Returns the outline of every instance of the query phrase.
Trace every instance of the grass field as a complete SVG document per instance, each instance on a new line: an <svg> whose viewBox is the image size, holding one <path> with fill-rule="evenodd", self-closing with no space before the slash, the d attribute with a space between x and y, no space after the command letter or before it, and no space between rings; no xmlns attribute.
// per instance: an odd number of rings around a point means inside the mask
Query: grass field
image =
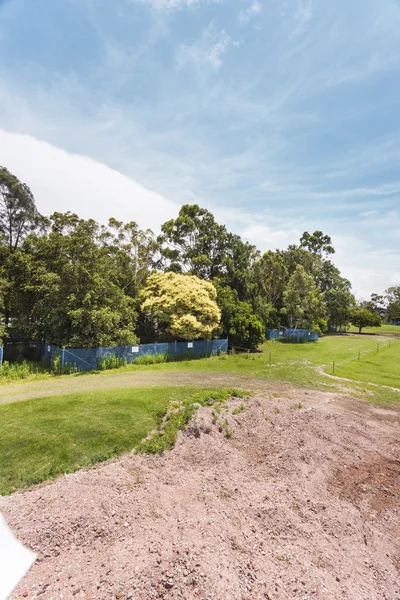
<svg viewBox="0 0 400 600"><path fill-rule="evenodd" d="M400 340L351 335L326 336L316 343L304 344L283 344L275 341L264 344L260 353L250 354L226 355L197 360L156 364L147 366L130 365L110 372L61 376L64 383L74 379L79 385L79 389L94 390L71 394L68 385L60 396L57 387L60 376L44 382L42 386L54 386L53 396L0 405L0 494L9 493L118 455L135 448L148 452L159 452L172 446L178 430L192 417L194 403L207 404L211 396L218 401L226 399L232 392L226 389L228 381L240 376L240 386L245 387L246 380L254 382L270 379L316 389L337 391L379 403L400 403ZM126 373L145 372L149 375L150 387L118 387L118 378ZM213 375L219 376L218 389L207 389L205 384L200 394L194 386L194 374L206 377ZM98 387L111 373L114 377L111 390ZM162 429L149 441L141 442L162 423ZM172 405L176 409L167 420L163 417ZM157 383L157 374L164 376L164 383ZM182 383L179 388L176 376L179 372ZM22 384L28 389L34 385L28 381ZM13 385L9 385L6 394L12 394ZM333 361L335 366L333 379Z"/></svg>
<svg viewBox="0 0 400 600"><path fill-rule="evenodd" d="M158 452L172 447L178 430L188 421L193 411L193 403L207 404L211 398L217 401L226 400L232 393L238 396L239 392L224 389L199 392L192 387L183 388L161 388L117 389L107 391L75 394L8 404L0 407L1 434L0 439L0 494L8 494L17 489L21 489L118 455L137 447L150 432L159 426L169 407L176 408L169 417L162 431L151 440L142 444L142 450L148 452Z"/></svg>
<svg viewBox="0 0 400 600"><path fill-rule="evenodd" d="M368 335L366 334L375 335L395 335L400 336L400 326L391 325L384 322L381 327L367 327L362 330L362 335ZM352 326L348 329L352 333L358 333L358 328Z"/></svg>
<svg viewBox="0 0 400 600"><path fill-rule="evenodd" d="M333 362L335 362L335 375L363 382L400 388L400 340L378 340L365 336L340 335L321 338L318 342L305 344L285 344L275 341L265 343L261 348L262 352L253 354L243 354L215 357L199 360L138 367L132 366L121 367L121 372L128 372L138 368L142 370L232 374L243 376L280 380L303 386L317 388L326 388L330 383L320 370L333 375ZM389 390L380 390L379 399L396 400L398 396L393 396Z"/></svg>

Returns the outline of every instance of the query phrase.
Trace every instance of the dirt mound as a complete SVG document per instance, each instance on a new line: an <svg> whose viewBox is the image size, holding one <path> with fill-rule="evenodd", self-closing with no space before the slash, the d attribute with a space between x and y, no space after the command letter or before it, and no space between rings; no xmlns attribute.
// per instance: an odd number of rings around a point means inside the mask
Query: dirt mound
<svg viewBox="0 0 400 600"><path fill-rule="evenodd" d="M0 508L17 535L39 555L39 559L11 598L69 599L150 599L285 600L302 599L397 600L400 596L400 566L399 485L399 462L398 421L375 424L371 418L344 410L344 400L325 393L295 392L253 398L248 402L236 399L221 410L201 409L185 432L181 433L174 450L162 456L126 456L88 471L66 476L50 484L0 500Z"/></svg>

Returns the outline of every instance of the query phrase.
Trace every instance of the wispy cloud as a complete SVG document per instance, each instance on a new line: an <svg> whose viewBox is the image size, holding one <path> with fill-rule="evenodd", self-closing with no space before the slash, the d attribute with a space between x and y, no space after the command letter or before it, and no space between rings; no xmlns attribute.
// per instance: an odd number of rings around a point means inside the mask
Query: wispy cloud
<svg viewBox="0 0 400 600"><path fill-rule="evenodd" d="M239 13L239 22L243 24L248 23L254 16L258 15L262 12L263 8L262 3L258 0L253 0L251 4L246 8L242 9Z"/></svg>
<svg viewBox="0 0 400 600"><path fill-rule="evenodd" d="M303 31L313 16L314 0L297 0L297 5L294 16L295 21L296 25L293 35L295 35Z"/></svg>
<svg viewBox="0 0 400 600"><path fill-rule="evenodd" d="M179 69L190 65L194 65L198 68L206 67L210 67L215 71L219 69L223 63L223 57L230 47L237 47L240 43L233 40L224 29L218 29L212 22L203 32L201 38L197 41L190 45L181 45L176 52L176 63Z"/></svg>
<svg viewBox="0 0 400 600"><path fill-rule="evenodd" d="M147 4L153 8L157 10L180 10L186 8L191 8L203 4L221 3L224 0L129 0L133 3L140 3Z"/></svg>

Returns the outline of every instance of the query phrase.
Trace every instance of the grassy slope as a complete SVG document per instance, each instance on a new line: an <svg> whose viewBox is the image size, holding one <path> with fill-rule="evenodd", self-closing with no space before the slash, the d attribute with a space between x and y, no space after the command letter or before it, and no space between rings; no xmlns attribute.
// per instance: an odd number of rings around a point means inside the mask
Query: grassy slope
<svg viewBox="0 0 400 600"><path fill-rule="evenodd" d="M1 435L0 440L0 494L5 494L46 480L67 472L73 472L80 468L126 452L137 446L161 421L170 403L183 401L185 409L180 418L166 431L168 446L172 444L177 427L181 426L189 415L192 402L203 402L212 395L221 399L229 396L229 390L209 390L199 395L193 387L181 388L165 388L133 388L91 392L33 400L0 406ZM156 449L163 450L162 442Z"/></svg>

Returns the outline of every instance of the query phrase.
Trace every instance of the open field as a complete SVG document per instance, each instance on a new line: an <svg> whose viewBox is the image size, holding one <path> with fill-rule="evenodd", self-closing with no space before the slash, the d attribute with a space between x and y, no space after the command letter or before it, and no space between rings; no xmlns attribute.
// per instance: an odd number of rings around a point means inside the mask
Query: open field
<svg viewBox="0 0 400 600"><path fill-rule="evenodd" d="M293 385L325 390L342 390L379 403L394 403L400 400L400 393L388 388L400 388L400 340L356 335L325 336L316 343L306 344L284 344L277 342L269 342L263 345L261 353L232 355L189 361L142 366L128 365L117 370L55 377L48 375L46 379L8 383L0 386L0 403L85 391L135 386L182 385L202 385L229 387L248 387L247 380L254 387L257 381L278 381ZM333 361L335 361L335 375L354 381L335 381L327 376L333 374ZM375 352L379 343L379 353Z"/></svg>
<svg viewBox="0 0 400 600"><path fill-rule="evenodd" d="M362 335L389 335L400 336L400 326L391 325L387 323L382 323L381 327L367 327L362 330ZM350 325L349 332L358 334L358 328Z"/></svg>

